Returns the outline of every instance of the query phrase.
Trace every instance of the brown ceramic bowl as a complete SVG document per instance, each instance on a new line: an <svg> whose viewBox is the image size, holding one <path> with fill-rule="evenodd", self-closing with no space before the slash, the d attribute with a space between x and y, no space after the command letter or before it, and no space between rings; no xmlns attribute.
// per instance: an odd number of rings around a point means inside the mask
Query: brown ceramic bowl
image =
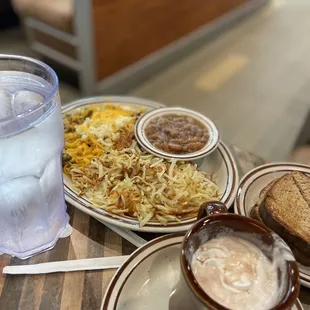
<svg viewBox="0 0 310 310"><path fill-rule="evenodd" d="M192 257L200 245L215 237L222 232L228 232L236 235L240 234L262 250L265 255L271 260L273 260L273 248L280 249L280 255L276 256L284 259L280 262L281 268L278 268L278 278L282 288L276 303L270 310L290 309L294 305L299 293L299 272L296 262L290 249L281 238L261 223L248 217L234 214L229 214L225 206L219 202L209 202L202 205L198 217L199 221L194 224L186 234L182 245L181 260L181 269L185 284L186 283L197 309L227 310L227 308L210 298L197 282L191 269L191 265Z"/></svg>

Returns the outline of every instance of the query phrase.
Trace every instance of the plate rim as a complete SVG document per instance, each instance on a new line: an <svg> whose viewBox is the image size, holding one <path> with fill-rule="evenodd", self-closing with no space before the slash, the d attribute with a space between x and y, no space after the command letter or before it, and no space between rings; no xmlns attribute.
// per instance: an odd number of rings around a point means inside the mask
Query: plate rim
<svg viewBox="0 0 310 310"><path fill-rule="evenodd" d="M127 281L134 271L143 261L156 253L161 250L167 247L175 245L181 245L183 241L185 234L183 233L175 233L177 234L172 234L161 236L150 241L144 245L133 252L120 268L116 271L111 280L103 297L100 310L105 309L104 306L109 310L108 306L112 301L112 310L116 309L117 303L122 292L123 288ZM125 280L121 284L120 288L117 292L117 297L111 301L111 297L116 285L119 278L121 274L125 272L129 265L129 264L135 262L134 266L128 271ZM302 310L304 309L298 297L295 303L296 310ZM155 247L153 251L147 255L143 255L143 252L152 247ZM160 247L161 242L164 244ZM165 241L168 243L164 245ZM175 241L172 239L176 239ZM141 258L138 257L141 256Z"/></svg>
<svg viewBox="0 0 310 310"><path fill-rule="evenodd" d="M117 302L122 291L124 286L131 275L138 266L140 264L146 259L152 255L160 250L170 246L177 245L181 245L184 237L186 233L178 233L174 234L170 234L158 237L150 241L141 247L135 250L124 263L116 272L110 282L103 298L102 302L101 309L104 309L103 306L108 306L110 301L105 299L108 297L110 299L115 286L118 280L120 274L126 271L130 263L137 261L133 267L129 270L127 275L125 279L121 285L120 289L117 293L117 296L115 300ZM143 254L146 250L153 247L156 247L153 251L147 255ZM164 246L159 247L162 242L163 244L166 240L167 244L163 245ZM115 303L114 308L118 305ZM177 239L174 241L171 239ZM138 257L141 256L141 258Z"/></svg>
<svg viewBox="0 0 310 310"><path fill-rule="evenodd" d="M260 176L264 175L263 172L267 170L272 169L269 173L274 173L282 171L302 171L306 170L310 175L310 166L305 165L296 163L284 162L277 162L275 163L268 163L257 167L251 170L243 176L239 184L237 192L234 203L234 213L240 215L247 216L244 211L245 207L244 206L245 202L241 206L241 199L245 197L248 190L252 185L254 181L258 179ZM310 288L310 272L307 273L300 271L300 281L303 286ZM253 178L252 182L249 184L246 183Z"/></svg>
<svg viewBox="0 0 310 310"><path fill-rule="evenodd" d="M103 103L104 102L97 102L100 101L106 101L105 103L109 103L107 101L115 102L122 103L129 103L136 104L153 107L156 108L167 107L164 104L153 100L135 97L136 96L118 96L110 95L112 96L106 95L108 96L100 96L88 97L76 100L73 101L66 104L62 105L61 110L62 110L62 114L69 112L70 110L84 106L84 105L99 104Z"/></svg>
<svg viewBox="0 0 310 310"><path fill-rule="evenodd" d="M100 212L91 206L87 200L84 202L76 196L75 192L64 182L65 200L83 212L101 221L124 228L136 231L159 233L173 233L186 231L195 221L195 217L186 220L186 222L176 223L172 223L166 226L155 224L152 227L151 224L140 227L138 222L134 219L119 218L115 215L106 213L106 214ZM232 154L232 153L224 143L221 140L215 152L219 151L222 158L225 164L227 173L227 178L226 187L224 193L227 196L224 201L228 208L232 206L237 192L239 180L239 175L236 163ZM154 107L154 108L161 107L166 107L162 104L151 100L127 96L98 96L78 100L63 106L62 111L63 114L67 113L77 108L89 105L111 102L121 103L128 103ZM134 223L130 223L130 221L135 221ZM231 174L228 173L231 169ZM227 189L229 190L227 195Z"/></svg>

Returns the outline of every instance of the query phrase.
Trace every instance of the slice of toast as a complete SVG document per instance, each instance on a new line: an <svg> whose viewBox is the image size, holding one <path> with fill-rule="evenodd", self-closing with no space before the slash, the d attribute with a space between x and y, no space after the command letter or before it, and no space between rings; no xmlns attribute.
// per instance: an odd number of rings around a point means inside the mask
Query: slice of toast
<svg viewBox="0 0 310 310"><path fill-rule="evenodd" d="M296 184L300 191L302 195L309 205L310 207L310 177L305 174L300 172L295 171L291 173L294 179Z"/></svg>
<svg viewBox="0 0 310 310"><path fill-rule="evenodd" d="M262 221L262 218L260 217L259 210L259 206L261 203L265 198L269 190L272 186L277 180L277 178L269 183L262 189L259 195L259 199L256 203L251 210L250 215L252 218L257 220Z"/></svg>
<svg viewBox="0 0 310 310"><path fill-rule="evenodd" d="M296 259L306 266L310 265L310 206L308 198L310 197L310 178L301 172L294 172L292 173L286 174L277 180L269 189L266 194L264 199L260 200L258 208L260 217L265 224L283 238L291 248L295 255Z"/></svg>

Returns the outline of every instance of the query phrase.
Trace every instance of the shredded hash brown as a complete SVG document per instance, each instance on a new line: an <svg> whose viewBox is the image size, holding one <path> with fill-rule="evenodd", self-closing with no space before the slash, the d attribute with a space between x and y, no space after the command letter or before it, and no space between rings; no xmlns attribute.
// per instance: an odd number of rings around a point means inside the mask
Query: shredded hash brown
<svg viewBox="0 0 310 310"><path fill-rule="evenodd" d="M201 204L207 200L219 200L219 190L217 185L207 177L206 173L197 170L197 166L189 162L162 159L141 150L138 145L133 133L135 121L145 110L135 110L114 105L107 104L105 105L97 105L82 109L73 114L64 116L66 146L63 158L64 173L72 180L74 188L83 196L93 203L95 207L103 209L114 214L136 218L142 227L150 221L157 221L164 225L197 215L198 210Z"/></svg>

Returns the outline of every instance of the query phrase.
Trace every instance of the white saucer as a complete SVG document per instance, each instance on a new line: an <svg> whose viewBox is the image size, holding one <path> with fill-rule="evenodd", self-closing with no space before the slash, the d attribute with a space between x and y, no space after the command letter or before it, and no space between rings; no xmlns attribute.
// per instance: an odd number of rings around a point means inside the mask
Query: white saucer
<svg viewBox="0 0 310 310"><path fill-rule="evenodd" d="M285 174L294 171L298 171L306 173L310 175L310 168L309 166L291 163L274 163L270 164L267 164L256 168L252 170L244 176L240 182L235 201L234 208L234 213L250 217L251 210L257 201L259 196L260 191L269 183ZM301 284L305 286L310 288L310 267L299 264L300 276Z"/></svg>
<svg viewBox="0 0 310 310"><path fill-rule="evenodd" d="M184 237L183 233L182 234L166 235L153 240L142 247L135 251L116 273L113 278L107 290L101 306L101 310L169 310L169 297L179 278L181 270L179 265L181 246ZM291 310L302 310L303 308L298 299Z"/></svg>

